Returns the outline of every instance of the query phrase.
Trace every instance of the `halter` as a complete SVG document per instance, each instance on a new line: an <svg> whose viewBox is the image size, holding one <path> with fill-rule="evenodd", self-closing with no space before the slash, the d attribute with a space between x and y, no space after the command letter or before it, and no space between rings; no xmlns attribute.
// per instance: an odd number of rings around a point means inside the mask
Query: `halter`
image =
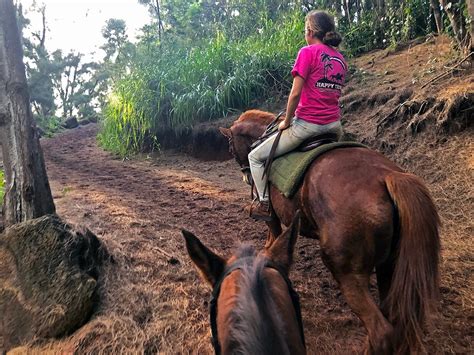
<svg viewBox="0 0 474 355"><path fill-rule="evenodd" d="M255 257L244 257L239 259L225 269L223 274L216 284L212 293L210 304L210 318L212 337L212 342L215 352L215 354L220 355L221 351L220 345L218 340L217 327L217 300L219 296L222 283L227 276L234 271L242 268L247 265L251 265ZM285 281L287 285L288 289L296 315L301 339L301 340L305 348L305 342L301 312L299 297L292 285L292 284L287 275L280 266L269 260L265 259L264 267L268 267L276 270Z"/></svg>

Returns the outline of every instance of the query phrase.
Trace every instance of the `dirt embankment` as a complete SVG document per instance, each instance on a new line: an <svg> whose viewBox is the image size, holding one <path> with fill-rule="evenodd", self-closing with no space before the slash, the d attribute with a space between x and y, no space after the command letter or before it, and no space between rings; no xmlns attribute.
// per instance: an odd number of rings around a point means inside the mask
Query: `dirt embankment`
<svg viewBox="0 0 474 355"><path fill-rule="evenodd" d="M73 352L211 353L208 311L209 289L202 284L185 253L180 228L192 230L209 246L220 253L228 254L238 241L249 242L261 248L265 237L265 225L250 220L241 209L249 200L247 187L241 181L238 167L234 161L206 161L167 151L157 156L145 156L137 160L120 160L99 149L94 138L96 127L89 125L43 141L49 176L59 214L70 222L84 224L101 238L117 262L107 270L103 283L103 301L88 324L66 339L33 345L36 349ZM421 89L422 85L443 71L454 57L446 38L440 38L393 53L379 50L352 61L352 76L343 96L345 130L348 135L381 151L404 168L424 178L434 197L443 221L442 237L443 251L441 269L441 311L434 330L427 340L427 353L472 353L473 267L473 176L474 162L472 98L474 81L471 67ZM295 263L291 277L301 298L303 320L309 353L355 353L364 350L365 332L361 323L347 306L334 280L320 260L318 241L300 238L297 244ZM225 142L214 145L208 158L228 151ZM205 145L209 138L197 141L195 150ZM201 131L214 132L210 127L202 127Z"/></svg>

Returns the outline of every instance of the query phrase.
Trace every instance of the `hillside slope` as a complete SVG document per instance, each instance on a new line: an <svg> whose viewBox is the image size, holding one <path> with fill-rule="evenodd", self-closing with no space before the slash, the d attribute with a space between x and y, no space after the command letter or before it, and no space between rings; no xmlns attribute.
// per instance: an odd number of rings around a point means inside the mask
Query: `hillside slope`
<svg viewBox="0 0 474 355"><path fill-rule="evenodd" d="M474 228L474 75L473 66L459 65L458 70L430 83L435 78L446 71L460 60L454 57L449 38L429 38L420 44L409 46L393 54L388 50L370 53L352 61L354 71L342 99L344 106L344 128L348 135L380 151L407 170L416 174L426 181L438 207L442 220L441 311L437 326L429 341L431 349L436 349L441 353L468 353L472 351L472 336L466 329L472 329L472 318L474 286L472 276L474 272L474 246L472 239Z"/></svg>
<svg viewBox="0 0 474 355"><path fill-rule="evenodd" d="M209 289L202 284L186 254L180 229L185 228L194 232L209 246L220 253L228 254L238 241L246 241L261 248L265 237L265 225L249 219L242 209L248 202L248 189L241 181L238 166L233 160L207 162L169 151L137 160L119 159L97 147L95 136L98 128L91 124L42 141L51 185L58 213L69 222L85 225L99 236L115 259L115 264L107 266L102 284L102 299L90 321L70 336L56 340L39 341L17 350L20 354L33 350L55 353L212 353L208 315ZM351 61L351 76L342 99L344 110L343 123L347 137L361 141L385 154L405 169L420 176L426 181L438 207L442 220L442 248L440 313L427 340L427 352L431 354L472 353L472 331L474 246L472 242L474 201L473 69L465 67L455 75L450 75L422 88L428 82L457 62L448 39L441 37L410 45L396 52L375 51ZM365 332L361 323L345 303L337 284L319 258L319 244L312 239L299 238L291 278L300 296L307 347L310 354L344 354L361 353L365 347ZM203 158L225 158L228 147L216 128L220 124L229 124L236 116L206 125L200 125L190 141ZM277 112L284 106L284 98L261 108Z"/></svg>

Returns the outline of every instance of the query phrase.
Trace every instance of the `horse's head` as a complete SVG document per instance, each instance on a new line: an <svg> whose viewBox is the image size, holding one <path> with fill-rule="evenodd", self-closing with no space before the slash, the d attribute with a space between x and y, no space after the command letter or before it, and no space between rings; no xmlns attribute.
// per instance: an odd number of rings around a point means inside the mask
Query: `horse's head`
<svg viewBox="0 0 474 355"><path fill-rule="evenodd" d="M251 179L246 175L250 174L248 156L251 149L251 145L263 134L267 125L276 117L272 113L256 110L250 110L245 112L234 122L230 128L226 128L220 127L219 130L229 141L229 150L241 168L244 175L244 180L248 182Z"/></svg>
<svg viewBox="0 0 474 355"><path fill-rule="evenodd" d="M193 234L183 230L188 254L204 278L213 288L213 296L211 302L211 326L215 351L225 353L237 352L250 353L267 353L271 351L275 353L304 353L304 339L298 298L288 278L289 269L293 259L293 253L299 230L299 214L297 213L290 227L258 254L251 246L240 247L236 253L226 260L209 249Z"/></svg>

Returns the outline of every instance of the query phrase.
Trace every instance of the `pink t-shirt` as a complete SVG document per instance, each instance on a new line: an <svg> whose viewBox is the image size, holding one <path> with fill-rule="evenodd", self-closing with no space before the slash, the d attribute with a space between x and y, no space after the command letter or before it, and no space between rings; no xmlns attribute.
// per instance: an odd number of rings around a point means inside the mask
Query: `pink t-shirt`
<svg viewBox="0 0 474 355"><path fill-rule="evenodd" d="M340 111L338 102L345 79L345 75L347 70L347 66L343 56L338 51L331 47L323 44L315 44L301 48L291 73L294 78L297 74L305 80L301 94L299 103L295 113L297 117L309 122L319 124L327 124L339 120L340 116Z"/></svg>

